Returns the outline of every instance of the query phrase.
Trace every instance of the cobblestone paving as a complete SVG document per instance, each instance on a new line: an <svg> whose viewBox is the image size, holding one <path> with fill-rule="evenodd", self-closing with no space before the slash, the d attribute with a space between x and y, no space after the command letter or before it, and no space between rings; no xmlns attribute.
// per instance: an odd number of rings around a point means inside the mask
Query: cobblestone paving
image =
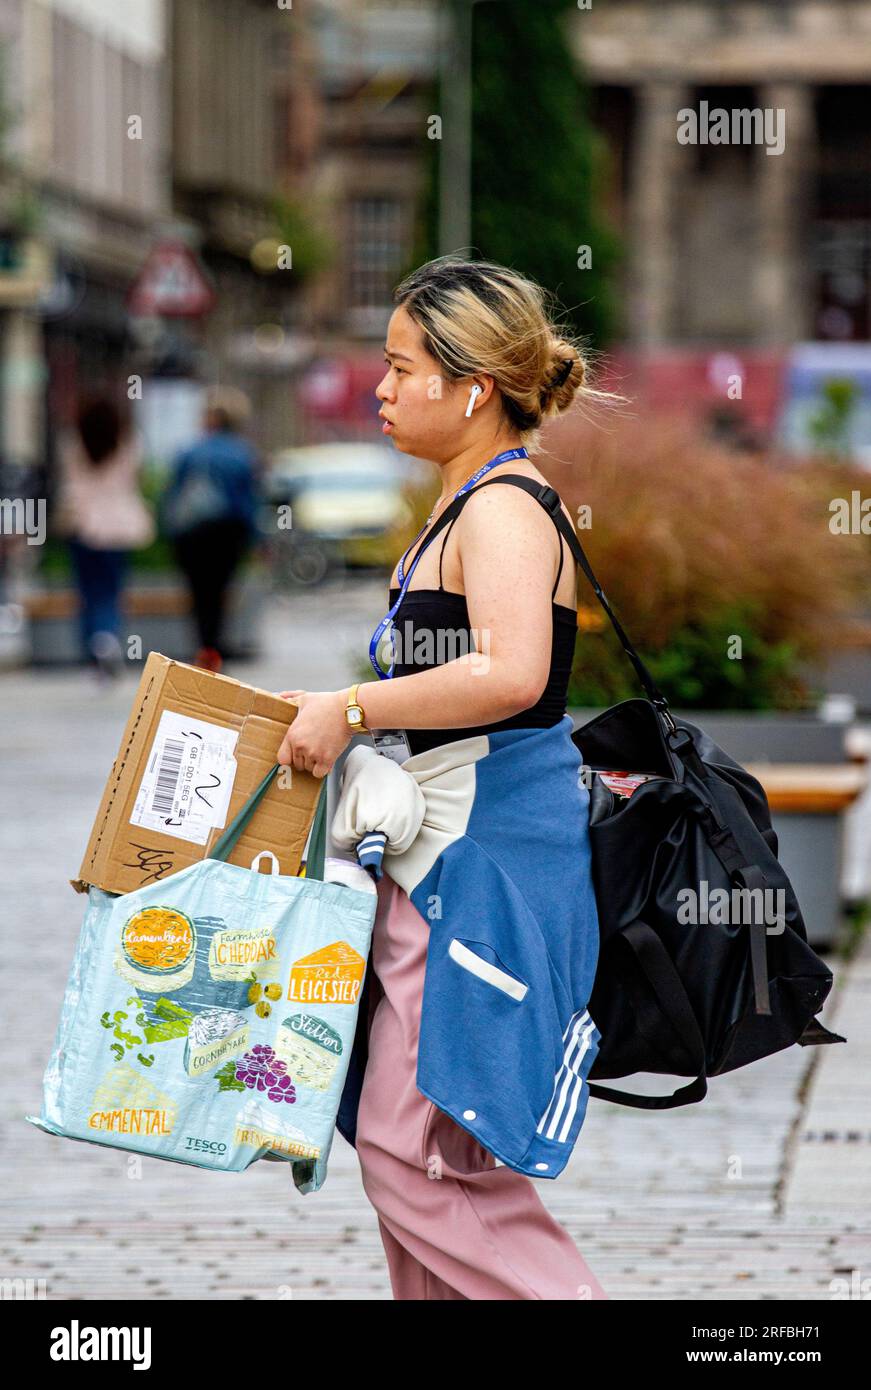
<svg viewBox="0 0 871 1390"><path fill-rule="evenodd" d="M39 1109L40 1085L85 904L66 882L77 870L105 776L114 757L135 685L133 676L107 691L96 690L82 672L0 675L6 902L6 968L1 979L7 1053L0 1080L5 1184L0 1227L0 1277L40 1280L46 1297L57 1299L389 1299L391 1295L374 1213L364 1195L354 1152L337 1134L323 1191L303 1198L284 1167L262 1162L242 1174L209 1173L48 1136L22 1120ZM705 1102L683 1111L649 1115L593 1099L572 1161L558 1182L538 1185L544 1201L570 1231L612 1299L750 1300L829 1299L871 1277L871 944L847 970L836 962L836 987L823 1019L849 1037L850 1047L792 1049L713 1082ZM364 653L373 621L381 615L382 586L365 580L273 607L268 615L268 657L229 671L266 688L334 689L353 678L352 655Z"/></svg>

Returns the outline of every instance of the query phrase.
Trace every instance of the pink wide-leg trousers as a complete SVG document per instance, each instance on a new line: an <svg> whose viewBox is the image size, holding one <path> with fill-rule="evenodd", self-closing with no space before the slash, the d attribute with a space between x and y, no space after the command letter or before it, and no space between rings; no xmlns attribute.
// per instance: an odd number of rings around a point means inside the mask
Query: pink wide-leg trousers
<svg viewBox="0 0 871 1390"><path fill-rule="evenodd" d="M379 1000L370 1016L369 1053L359 1105L356 1144L365 1192L376 1210L395 1300L604 1299L608 1297L566 1231L549 1215L531 1179L502 1165L468 1133L416 1089L419 1028L429 928L404 891L385 873L378 885L379 902L373 931L371 964L381 989L372 993Z"/></svg>

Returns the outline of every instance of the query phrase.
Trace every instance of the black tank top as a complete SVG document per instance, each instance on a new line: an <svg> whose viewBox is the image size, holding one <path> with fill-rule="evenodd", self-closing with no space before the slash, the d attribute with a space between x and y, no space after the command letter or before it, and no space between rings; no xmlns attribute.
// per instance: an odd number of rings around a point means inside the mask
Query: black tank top
<svg viewBox="0 0 871 1390"><path fill-rule="evenodd" d="M445 529L439 556L439 589L409 589L394 620L397 655L393 679L442 664L477 648L470 624L465 594L445 590L442 586L442 557L455 517ZM577 629L577 609L553 601L562 573L564 540L560 533L560 564L552 592L552 651L547 684L539 700L532 706L500 721L480 726L449 729L405 729L411 753L416 754L457 739L517 728L552 727L565 715L567 691L573 662ZM390 607L398 599L399 587L389 590Z"/></svg>

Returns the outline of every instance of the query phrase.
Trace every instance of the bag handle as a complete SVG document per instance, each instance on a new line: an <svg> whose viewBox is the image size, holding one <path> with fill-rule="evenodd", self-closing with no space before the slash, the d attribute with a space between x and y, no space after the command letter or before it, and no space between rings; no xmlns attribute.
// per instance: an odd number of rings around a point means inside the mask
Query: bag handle
<svg viewBox="0 0 871 1390"><path fill-rule="evenodd" d="M326 831L327 815L327 780L325 776L312 824L307 855L300 875L313 880L323 881L325 876Z"/></svg>
<svg viewBox="0 0 871 1390"><path fill-rule="evenodd" d="M696 1075L694 1080L676 1090L670 1096L652 1096L618 1090L588 1081L589 1095L637 1109L658 1110L674 1108L701 1101L707 1093L706 1061L704 1041L684 985L661 940L645 921L638 918L619 933L617 939L624 941L634 954L634 959L652 991L656 1005L647 1000L642 992L630 986L641 1032L645 1031L642 1021L650 1015L651 1027L655 1029L659 1021L657 1013L669 1021L683 1045L688 1060Z"/></svg>
<svg viewBox="0 0 871 1390"><path fill-rule="evenodd" d="M239 839L259 805L281 765L276 763L251 794L232 821L215 843L207 857L227 862ZM309 852L300 876L323 881L325 865L327 798L327 782L324 778L313 819L309 839Z"/></svg>
<svg viewBox="0 0 871 1390"><path fill-rule="evenodd" d="M584 572L633 666L649 699L665 719L671 732L676 732L676 726L669 712L666 700L613 611L593 571L574 529L563 514L559 495L551 486L518 474L502 474L487 479L466 493L454 498L426 535L417 552L418 557L443 528L456 517L468 498L480 488L500 483L516 485L535 498L551 517L560 532L565 538L573 556Z"/></svg>

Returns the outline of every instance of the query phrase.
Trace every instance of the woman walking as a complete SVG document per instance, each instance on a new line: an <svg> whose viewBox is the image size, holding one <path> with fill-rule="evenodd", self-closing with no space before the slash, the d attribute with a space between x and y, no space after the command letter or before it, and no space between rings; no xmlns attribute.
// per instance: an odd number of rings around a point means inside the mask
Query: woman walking
<svg viewBox="0 0 871 1390"><path fill-rule="evenodd" d="M139 490L141 453L127 417L109 395L97 394L80 401L74 428L61 442L61 518L59 529L66 533L80 598L80 634L83 659L103 677L117 675L124 663L120 600L131 551L149 545L154 538L156 526Z"/></svg>
<svg viewBox="0 0 871 1390"><path fill-rule="evenodd" d="M441 494L423 531L396 568L390 588L391 629L385 621L369 646L376 676L347 692L281 692L300 707L278 754L280 762L324 776L360 727L384 745L383 731L393 731L392 753L415 781L424 817L410 850L391 856L388 843L358 1032L339 1115L339 1129L357 1146L364 1187L377 1212L395 1299L603 1299L607 1296L568 1234L548 1213L529 1175L555 1177L565 1165L586 1113L586 1077L598 1050L599 1033L586 1010L597 963L598 929L588 852L589 795L579 776L566 695L576 635L576 568L550 515L517 484L490 485L499 475L518 474L546 486L529 456L543 418L567 409L584 386L585 364L578 348L553 326L540 287L506 267L445 257L425 265L398 285L378 391L384 430L399 450L430 459L440 468ZM347 832L347 844L384 825L391 839L389 806L383 819L367 818L361 781L367 757L333 827ZM389 770L369 748L369 788ZM450 505L455 514L437 533L438 519ZM457 634L470 639L456 656Z"/></svg>

